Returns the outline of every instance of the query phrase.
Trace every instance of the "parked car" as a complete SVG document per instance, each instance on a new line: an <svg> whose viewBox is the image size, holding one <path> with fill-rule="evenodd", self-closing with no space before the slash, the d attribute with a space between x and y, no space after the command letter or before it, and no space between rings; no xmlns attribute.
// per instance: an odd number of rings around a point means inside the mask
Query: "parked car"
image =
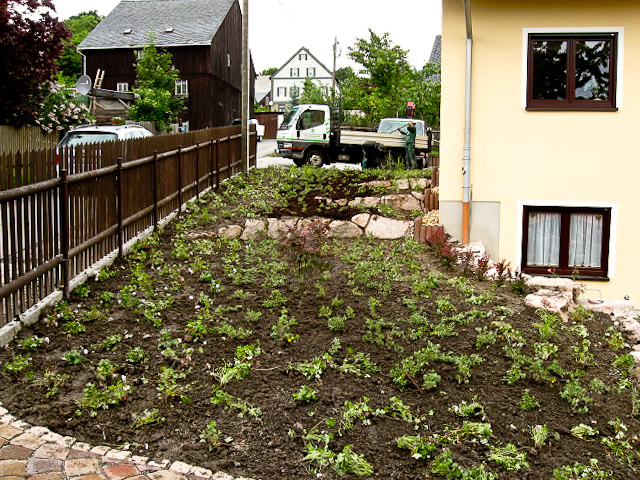
<svg viewBox="0 0 640 480"><path fill-rule="evenodd" d="M140 125L130 124L125 125L86 125L80 126L68 132L57 145L56 152L57 169L60 166L61 156L66 153L67 157L67 168L69 168L71 174L83 168L75 165L76 153L76 148L85 145L115 141L121 141L141 138L153 136L153 133ZM125 147L123 147L123 156L126 155ZM82 153L78 152L77 156L82 157Z"/></svg>
<svg viewBox="0 0 640 480"><path fill-rule="evenodd" d="M257 119L252 118L249 121L250 124L255 124L256 126L256 132L258 139L258 141L262 141L263 138L265 133L265 126L259 123ZM241 118L237 118L235 119L234 119L231 125L238 125L242 124L242 120Z"/></svg>
<svg viewBox="0 0 640 480"><path fill-rule="evenodd" d="M58 148L74 146L80 144L100 143L110 141L124 140L154 136L150 131L139 125L128 124L130 125L88 125L80 126L68 132L58 144Z"/></svg>

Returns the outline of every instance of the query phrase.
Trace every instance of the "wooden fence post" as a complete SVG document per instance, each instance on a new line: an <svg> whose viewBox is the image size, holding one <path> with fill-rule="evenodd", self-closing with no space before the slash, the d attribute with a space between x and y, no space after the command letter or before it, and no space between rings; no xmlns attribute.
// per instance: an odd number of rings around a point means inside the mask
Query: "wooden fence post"
<svg viewBox="0 0 640 480"><path fill-rule="evenodd" d="M154 231L158 230L157 229L158 223L158 154L157 150L154 150L153 155L154 159L153 166L153 213Z"/></svg>
<svg viewBox="0 0 640 480"><path fill-rule="evenodd" d="M179 145L178 148L177 160L178 164L178 214L182 213L181 212L182 202L182 164L181 159L182 155L181 151L183 146Z"/></svg>
<svg viewBox="0 0 640 480"><path fill-rule="evenodd" d="M210 187L213 188L214 180L214 155L213 151L214 147L214 140L210 138L209 145L209 149L210 147L209 154L210 165L209 167L210 171L209 176L210 174Z"/></svg>
<svg viewBox="0 0 640 480"><path fill-rule="evenodd" d="M200 179L199 170L199 157L200 143L196 143L196 163L195 167L196 177L195 183L196 181L196 199L199 199L199 177Z"/></svg>
<svg viewBox="0 0 640 480"><path fill-rule="evenodd" d="M70 280L69 265L69 200L67 170L61 169L61 195L59 195L60 203L59 210L61 214L61 239L62 243L61 247L62 251L62 258L63 294L65 299L70 299L70 289L69 284Z"/></svg>
<svg viewBox="0 0 640 480"><path fill-rule="evenodd" d="M123 248L124 244L123 219L123 183L122 179L123 169L123 160L121 156L117 160L117 176L116 174L117 182L117 215L118 255L121 259L124 255Z"/></svg>
<svg viewBox="0 0 640 480"><path fill-rule="evenodd" d="M219 163L220 142L217 138L216 141L215 146L216 144L215 153L215 167L216 185L216 189L218 189L220 184Z"/></svg>

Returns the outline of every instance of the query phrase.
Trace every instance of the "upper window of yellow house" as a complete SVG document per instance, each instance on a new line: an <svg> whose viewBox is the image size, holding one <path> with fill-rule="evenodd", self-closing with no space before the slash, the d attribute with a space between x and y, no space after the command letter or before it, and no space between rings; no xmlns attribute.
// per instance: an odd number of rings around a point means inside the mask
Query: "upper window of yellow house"
<svg viewBox="0 0 640 480"><path fill-rule="evenodd" d="M549 110L555 109L564 110L570 109L609 110L615 109L616 61L616 34L599 34L590 35L538 34L529 34L528 46L527 108Z"/></svg>

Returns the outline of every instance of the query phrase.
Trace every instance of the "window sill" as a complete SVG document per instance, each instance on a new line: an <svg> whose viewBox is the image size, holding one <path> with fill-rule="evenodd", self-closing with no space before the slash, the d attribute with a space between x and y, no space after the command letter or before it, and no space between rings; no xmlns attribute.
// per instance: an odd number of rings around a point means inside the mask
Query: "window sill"
<svg viewBox="0 0 640 480"><path fill-rule="evenodd" d="M613 112L617 112L619 108L615 107L525 107L525 111L570 111L574 112L579 111L586 111Z"/></svg>
<svg viewBox="0 0 640 480"><path fill-rule="evenodd" d="M556 275L549 274L531 273L527 273L526 271L522 272L527 275L544 277L551 278L565 278L572 279L576 281L592 281L609 282L610 278L606 276L579 276L564 274L554 274Z"/></svg>

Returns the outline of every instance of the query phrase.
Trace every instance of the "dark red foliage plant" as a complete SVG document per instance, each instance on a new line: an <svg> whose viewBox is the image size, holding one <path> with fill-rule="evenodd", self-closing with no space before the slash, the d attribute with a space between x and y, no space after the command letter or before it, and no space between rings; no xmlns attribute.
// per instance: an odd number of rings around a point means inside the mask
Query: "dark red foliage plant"
<svg viewBox="0 0 640 480"><path fill-rule="evenodd" d="M56 61L62 53L64 41L69 37L70 33L64 24L50 14L56 10L51 0L3 0L0 4L0 57L2 61L0 72L0 124L5 124L19 126L33 124L48 87L47 82L51 80L56 71Z"/></svg>

